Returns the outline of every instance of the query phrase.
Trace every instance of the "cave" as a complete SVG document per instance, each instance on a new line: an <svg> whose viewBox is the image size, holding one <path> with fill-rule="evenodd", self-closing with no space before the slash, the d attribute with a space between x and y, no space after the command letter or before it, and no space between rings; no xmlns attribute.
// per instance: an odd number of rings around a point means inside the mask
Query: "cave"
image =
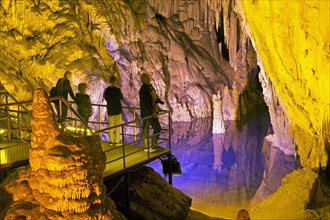
<svg viewBox="0 0 330 220"><path fill-rule="evenodd" d="M178 159L187 176L173 176L173 186L193 198L191 207L186 207L190 200L175 191L185 208L180 214L180 218L189 219L235 218L240 208L248 209L251 219L323 219L330 215L329 197L330 193L329 149L330 143L330 105L329 18L330 2L321 0L307 1L238 0L234 1L212 0L83 0L73 1L65 0L43 1L22 0L18 1L5 0L0 2L0 120L0 164L1 172L0 195L0 218L8 219L32 216L31 212L39 213L44 209L52 210L39 216L88 219L92 218L126 219L116 211L108 211L106 207L115 207L114 203L106 194L101 180L104 157L97 144L94 136L78 137L66 133L64 124L57 129L51 110L58 115L53 103L46 100L51 89L68 70L72 73L70 81L74 95L79 93L78 84L87 83L87 92L93 105L90 120L105 124L108 120L107 109L98 107L106 105L103 92L109 85L109 77L116 76L128 109L140 108L139 94L141 73L149 73L154 89L164 102L161 106L170 116L167 122L160 120L165 127L171 122L173 153ZM20 151L12 151L7 156L8 144L13 136L6 135L8 131L19 133L18 142L39 138L46 141L47 145L58 144L54 155L77 142L72 153L77 154L79 146L88 146L96 151L94 157L87 147L82 160L96 160L83 166L92 167L96 164L99 168L95 172L77 170L87 176L85 181L75 175L75 180L91 190L81 188L68 196L60 179L52 180L60 192L72 199L76 194L83 199L74 203L67 202L66 198L55 204L44 202L51 197L42 196L49 187L35 179L27 180L29 176L48 178L47 171L40 171L40 165L46 150L35 152L36 148L25 143ZM224 211L219 207L206 208L206 201L192 193L195 189L186 187L189 171L196 176L206 174L196 169L197 165L207 167L209 176L204 178L211 184L227 185L236 178L232 176L250 172L254 175L245 178L244 204ZM15 190L29 190L36 197L21 204ZM17 161L8 162L12 156L19 159L22 151L35 163L30 167ZM47 122L43 122L49 134L41 137L42 129L30 118L34 115L40 121L47 115ZM17 119L9 119L9 110L18 111L32 111L32 116L24 114ZM149 174L150 168L162 177L162 171L159 164L151 163L142 171ZM162 218L162 213L156 211L143 216L142 210L138 216L142 219ZM137 112L128 110L123 116L123 122L127 123L135 119ZM56 170L64 168L54 160L49 168ZM13 110L11 102L21 103L26 107ZM213 195L232 197L221 189ZM108 135L102 133L98 138L108 142ZM7 170L8 163L14 164L15 169ZM283 174L276 173L277 168L285 170ZM102 129L91 123L91 129ZM212 192L199 191L201 196ZM93 199L86 196L93 191ZM37 172L31 174L24 168ZM70 96L68 101L75 103Z"/></svg>

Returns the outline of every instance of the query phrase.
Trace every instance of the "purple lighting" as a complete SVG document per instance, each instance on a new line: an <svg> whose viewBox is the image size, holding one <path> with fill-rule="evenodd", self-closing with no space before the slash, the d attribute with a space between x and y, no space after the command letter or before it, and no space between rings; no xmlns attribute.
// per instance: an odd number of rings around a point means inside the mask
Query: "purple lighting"
<svg viewBox="0 0 330 220"><path fill-rule="evenodd" d="M173 123L173 131L172 152L180 162L183 175L173 175L173 186L184 192L193 199L192 203L192 207L213 216L229 218L234 218L237 212L241 208L246 208L253 199L262 181L267 185L269 193L273 192L279 187L281 178L296 168L296 162L295 158L285 155L280 151L276 150L267 150L268 146L264 145L264 138L269 132L269 119L267 115L255 119L244 126L237 130L234 123L230 122L226 123L226 134L212 134L212 124L210 120L198 120L192 123ZM156 162L149 164L162 176L161 164ZM270 157L275 158L278 162L269 172L268 168ZM269 178L271 182L264 180ZM265 173L267 177L263 179Z"/></svg>

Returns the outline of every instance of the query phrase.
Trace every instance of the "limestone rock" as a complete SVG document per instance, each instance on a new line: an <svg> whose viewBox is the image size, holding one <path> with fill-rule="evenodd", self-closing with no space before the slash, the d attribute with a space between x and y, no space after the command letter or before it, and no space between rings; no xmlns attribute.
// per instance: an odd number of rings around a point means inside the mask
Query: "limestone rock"
<svg viewBox="0 0 330 220"><path fill-rule="evenodd" d="M290 133L294 138L298 147L298 152L301 157L301 163L305 166L316 168L325 167L328 160L328 155L326 152L326 146L328 142L329 130L324 131L323 125L329 123L330 102L329 71L330 67L329 56L329 29L330 25L329 14L330 2L321 0L304 2L280 1L246 1L241 0L239 6L241 4L247 27L255 48L260 57L260 61L263 65L266 73L273 85L278 98L278 102L283 109L289 122Z"/></svg>
<svg viewBox="0 0 330 220"><path fill-rule="evenodd" d="M318 179L317 181L318 174L314 172L309 168L303 168L303 169L294 171L288 175L282 180L282 184L278 190L267 198L261 202L252 207L250 213L251 219L311 219L318 216L314 212L307 209L307 205L310 201L310 198L314 197L319 183Z"/></svg>
<svg viewBox="0 0 330 220"><path fill-rule="evenodd" d="M296 150L295 141L291 135L289 131L290 131L290 124L287 116L285 112L278 99L274 86L263 70L261 70L259 75L259 79L261 83L263 93L265 102L267 104L272 126L273 134L268 135L266 139L272 144L272 146L276 147L282 150L285 154L290 155L295 155L297 154Z"/></svg>
<svg viewBox="0 0 330 220"><path fill-rule="evenodd" d="M213 133L225 133L225 128L223 116L222 109L222 102L221 100L222 98L219 90L217 94L218 95L213 95L213 129Z"/></svg>
<svg viewBox="0 0 330 220"><path fill-rule="evenodd" d="M177 220L182 220L187 218L192 201L190 197L170 185L157 173L151 168L147 167L143 167L133 172L129 173L129 188L130 214L132 219L149 219L166 220L170 219ZM123 183L116 187L110 196L118 204L126 205L125 197L123 196L125 193ZM108 186L108 188L113 188L112 186Z"/></svg>
<svg viewBox="0 0 330 220"><path fill-rule="evenodd" d="M102 150L98 136L84 137L69 133L60 134L45 90L35 90L33 105L32 121L32 146L30 149L30 167L24 168L14 175L8 177L2 184L1 198L6 197L5 208L1 214L4 219L15 219L23 216L28 219L114 219L110 209L111 203L106 199L105 192L105 187L103 183L103 172L105 168L106 157Z"/></svg>

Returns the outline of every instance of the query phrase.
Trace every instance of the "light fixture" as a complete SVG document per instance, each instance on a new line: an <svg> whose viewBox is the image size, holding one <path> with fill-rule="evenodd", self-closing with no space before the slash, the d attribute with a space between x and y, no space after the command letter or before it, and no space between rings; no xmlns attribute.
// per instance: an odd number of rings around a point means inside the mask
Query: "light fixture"
<svg viewBox="0 0 330 220"><path fill-rule="evenodd" d="M170 156L166 156L160 157L160 158L162 165L162 169L165 176L169 175L170 167L170 161L171 163L171 174L182 174L182 172L181 168L180 163L176 158L174 155L170 154Z"/></svg>

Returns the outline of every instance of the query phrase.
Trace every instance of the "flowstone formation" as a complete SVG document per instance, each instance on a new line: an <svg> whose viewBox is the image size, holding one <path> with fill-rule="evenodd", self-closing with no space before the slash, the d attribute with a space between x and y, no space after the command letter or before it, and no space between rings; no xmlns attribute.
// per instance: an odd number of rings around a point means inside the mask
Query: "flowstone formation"
<svg viewBox="0 0 330 220"><path fill-rule="evenodd" d="M251 207L250 212L251 219L315 219L319 219L318 213L314 211L307 208L309 203L314 200L319 199L324 200L322 193L316 193L320 191L320 181L318 178L318 174L313 171L309 168L303 168L302 170L298 170L294 171L282 179L282 183L280 188L277 191L261 202Z"/></svg>
<svg viewBox="0 0 330 220"><path fill-rule="evenodd" d="M212 132L217 134L220 133L225 133L225 128L223 116L222 109L222 103L220 91L216 94L217 95L213 94L213 128Z"/></svg>
<svg viewBox="0 0 330 220"><path fill-rule="evenodd" d="M105 188L102 175L105 168L106 157L101 148L100 142L97 136L84 137L69 133L60 133L47 95L44 90L35 90L33 102L32 125L32 141L29 153L30 167L19 171L17 176L12 176L6 179L3 183L2 198L5 198L6 204L2 214L5 219L16 219L23 216L27 219L113 219L112 211L110 212L111 201L107 200L105 194Z"/></svg>
<svg viewBox="0 0 330 220"><path fill-rule="evenodd" d="M71 84L75 93L80 82L86 82L92 103L104 104L103 91L108 85L108 78L118 70L124 96L134 108L139 105L138 92L140 85L139 75L142 70L150 73L153 84L158 93L166 102L168 109L173 109L172 116L173 121L190 121L200 118L212 116L212 95L221 90L223 97L223 109L226 114L224 120L236 120L244 116L236 114L236 109L247 115L244 108L248 107L253 111L249 97L239 98L240 94L247 91L245 86L249 77L248 57L253 49L244 28L239 23L240 19L233 10L234 5L233 1L206 0L178 0L174 1L152 0L92 0L65 1L57 0L49 1L43 0L39 1L27 0L23 3L9 0L2 0L0 4L0 45L2 52L0 59L0 78L7 91L20 101L31 100L33 88L43 88L48 91L67 70L72 71L73 75ZM222 91L227 87L227 93ZM97 118L96 112L93 117ZM105 114L103 109L101 114Z"/></svg>
<svg viewBox="0 0 330 220"><path fill-rule="evenodd" d="M278 100L269 108L274 108L275 112L279 109L283 109L278 113L283 114L288 118L289 125L285 125L285 131L289 126L289 132L296 142L290 146L297 146L300 159L303 166L313 168L326 167L328 162L329 140L330 132L329 128L330 102L330 77L329 73L330 67L329 57L330 49L330 43L329 33L330 21L329 16L330 2L320 0L316 1L251 1L240 1L244 14L250 34L257 52L264 67L267 76L271 82ZM284 139L283 135L278 133L278 138L273 140ZM291 150L284 146L286 153ZM284 142L289 148L290 142Z"/></svg>

